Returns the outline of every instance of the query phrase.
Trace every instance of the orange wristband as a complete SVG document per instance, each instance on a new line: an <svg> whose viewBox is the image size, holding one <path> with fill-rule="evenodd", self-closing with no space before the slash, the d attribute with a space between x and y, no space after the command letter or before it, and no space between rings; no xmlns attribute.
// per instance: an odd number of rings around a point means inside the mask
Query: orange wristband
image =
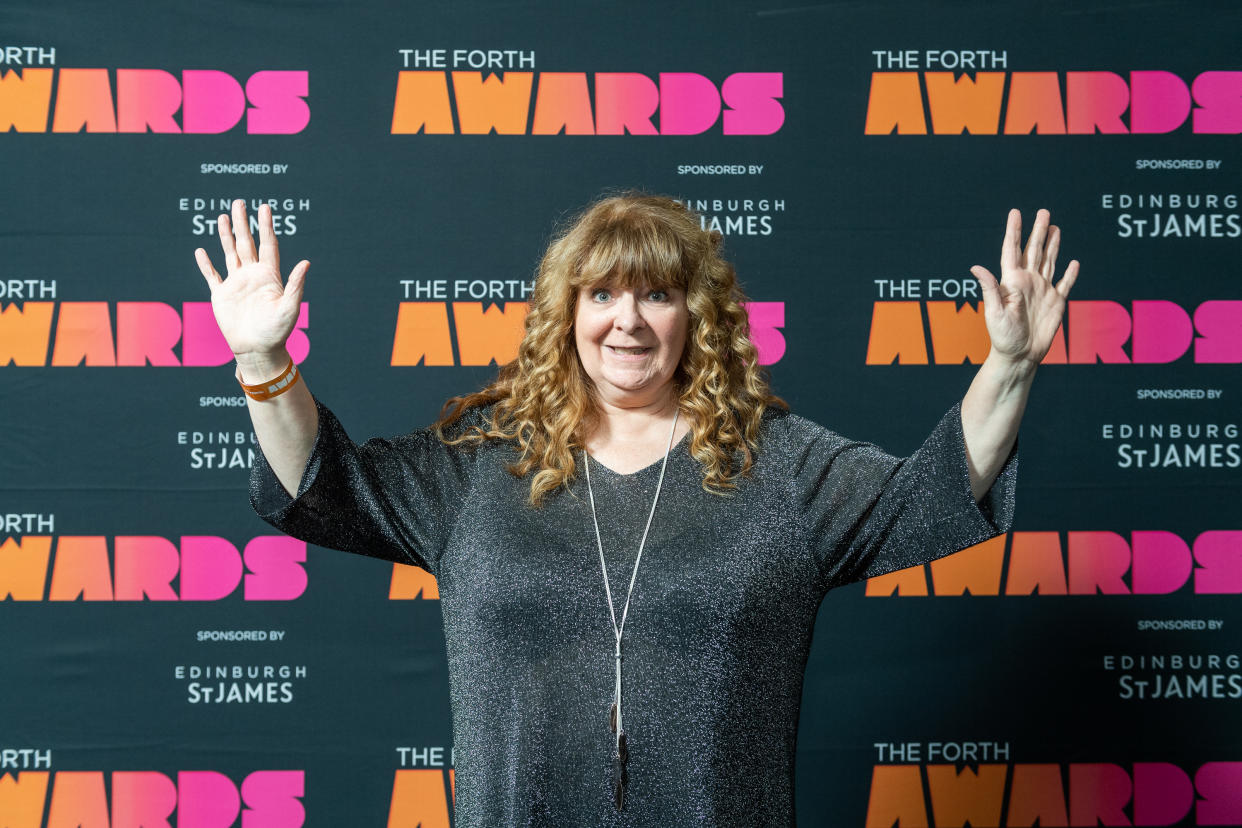
<svg viewBox="0 0 1242 828"><path fill-rule="evenodd" d="M295 384L298 378L299 374L292 360L287 368L277 377L270 381L258 384L248 385L241 380L240 365L237 369L236 376L245 394L253 399L262 401L271 399L285 392Z"/></svg>

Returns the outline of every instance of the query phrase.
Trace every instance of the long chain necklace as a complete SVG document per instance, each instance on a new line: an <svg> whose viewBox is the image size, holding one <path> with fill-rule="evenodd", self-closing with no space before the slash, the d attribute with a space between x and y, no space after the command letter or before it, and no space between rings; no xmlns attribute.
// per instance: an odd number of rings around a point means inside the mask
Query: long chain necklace
<svg viewBox="0 0 1242 828"><path fill-rule="evenodd" d="M610 730L616 734L616 748L614 782L614 801L618 811L623 809L628 780L627 766L628 758L627 741L622 718L622 636L638 568L650 526L657 506L679 414L679 409L674 415L667 446L649 516L641 538L621 618L618 625L611 594L591 483L589 455L583 448L584 465L592 516L603 575L604 584L615 636L615 656L616 670L615 693L609 716Z"/></svg>

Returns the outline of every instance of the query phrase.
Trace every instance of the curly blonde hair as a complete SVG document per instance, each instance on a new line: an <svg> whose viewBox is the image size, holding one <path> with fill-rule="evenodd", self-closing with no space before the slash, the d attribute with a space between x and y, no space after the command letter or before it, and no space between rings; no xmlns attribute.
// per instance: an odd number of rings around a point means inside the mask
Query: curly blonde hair
<svg viewBox="0 0 1242 828"><path fill-rule="evenodd" d="M703 488L722 495L752 469L764 408L785 403L770 393L766 375L759 365L734 268L720 256L721 234L701 229L700 217L672 198L636 193L601 198L586 208L552 240L539 266L516 359L502 367L496 380L482 390L447 401L435 426L440 439L449 444L480 443L486 440L514 440L520 456L508 469L518 478L532 474L529 504L539 507L547 495L570 482L576 474L575 451L581 449L597 422L592 383L579 361L573 331L579 289L602 286L676 288L685 292L689 315L687 341L673 378L683 416L691 423L690 453L703 467ZM445 431L472 409L493 405L483 427L473 424L451 438Z"/></svg>

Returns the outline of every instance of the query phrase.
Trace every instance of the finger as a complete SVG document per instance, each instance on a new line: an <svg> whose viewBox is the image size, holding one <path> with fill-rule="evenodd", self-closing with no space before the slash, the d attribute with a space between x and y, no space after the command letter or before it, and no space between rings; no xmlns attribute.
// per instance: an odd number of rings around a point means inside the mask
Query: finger
<svg viewBox="0 0 1242 828"><path fill-rule="evenodd" d="M983 296L985 311L990 307L1001 307L1003 303L1000 296L998 280L992 273L983 266L975 265L969 269L980 284Z"/></svg>
<svg viewBox="0 0 1242 828"><path fill-rule="evenodd" d="M259 260L271 266L276 273L280 273L278 244L274 231L273 219L270 205L264 204L259 207L259 227L260 237Z"/></svg>
<svg viewBox="0 0 1242 828"><path fill-rule="evenodd" d="M217 227L222 249L225 255L226 271L231 272L241 266L236 250L235 241L231 231L230 221L227 215L219 214L217 222Z"/></svg>
<svg viewBox="0 0 1242 828"><path fill-rule="evenodd" d="M245 264L257 261L257 256L250 231L245 202L241 199L235 199L232 205L233 229L235 234L237 251L240 261Z"/></svg>
<svg viewBox="0 0 1242 828"><path fill-rule="evenodd" d="M291 272L281 300L282 312L296 320L300 313L300 306L304 289L306 274L309 268L309 262L304 260L297 264Z"/></svg>
<svg viewBox="0 0 1242 828"><path fill-rule="evenodd" d="M306 275L310 265L309 261L303 259L293 269L285 286L282 301L295 306L300 304L304 289Z"/></svg>
<svg viewBox="0 0 1242 828"><path fill-rule="evenodd" d="M1021 213L1015 208L1010 211L1008 216L1005 236L1002 244L1001 261L1002 272L1018 267L1019 254L1019 242L1021 234Z"/></svg>
<svg viewBox="0 0 1242 828"><path fill-rule="evenodd" d="M1042 277L1050 281L1054 278L1055 272L1055 266L1060 244L1060 231L1058 227L1054 225L1049 227L1048 235L1048 239L1043 258L1043 263L1040 270Z"/></svg>
<svg viewBox="0 0 1242 828"><path fill-rule="evenodd" d="M1037 213L1030 237L1024 255L1024 263L1028 269L1038 272L1042 261L1044 242L1050 221L1050 213L1045 209L1040 209Z"/></svg>
<svg viewBox="0 0 1242 828"><path fill-rule="evenodd" d="M202 274L211 288L221 285L223 280L214 268L206 251L202 248L195 249L195 259Z"/></svg>
<svg viewBox="0 0 1242 828"><path fill-rule="evenodd" d="M1060 281L1056 286L1056 290L1063 298L1067 298L1077 278L1080 266L1078 260L1072 260L1067 267L1066 271Z"/></svg>

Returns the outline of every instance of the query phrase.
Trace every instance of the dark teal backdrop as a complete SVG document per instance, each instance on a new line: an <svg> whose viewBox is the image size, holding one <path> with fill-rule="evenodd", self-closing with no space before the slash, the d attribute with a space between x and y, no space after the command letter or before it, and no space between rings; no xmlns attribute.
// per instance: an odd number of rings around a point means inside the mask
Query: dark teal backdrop
<svg viewBox="0 0 1242 828"><path fill-rule="evenodd" d="M285 266L310 258L301 370L357 440L427 425L448 396L481 386L497 368L469 363L507 330L499 314L468 324L488 303L518 301L552 231L566 215L608 189L639 188L687 199L719 225L750 298L764 304L772 384L797 412L841 432L908 454L968 386L981 353L954 355L943 313L970 301L970 264L995 268L1007 209L1048 207L1064 230L1063 258L1084 263L1070 310L1069 361L1040 369L1021 434L1018 503L1013 536L973 556L966 595L945 570L831 592L821 608L805 684L796 785L802 825L1031 825L1030 766L1054 766L1042 824L1242 824L1242 613L1241 419L1242 297L1238 282L1242 14L1210 3L830 3L789 7L775 3L245 3L165 5L15 0L0 12L0 394L0 825L444 825L452 747L439 603L388 564L280 540L250 511L245 493L253 442L231 366L219 360L192 251L201 245L219 259L213 219L229 199L275 200ZM722 116L691 135L531 135L550 73L579 73L598 106L601 73L636 73L627 89L668 89L651 126L692 110L673 95L679 72L699 113L730 77L761 77L767 95L725 98L723 111L768 134L731 134ZM392 134L400 72L434 72L449 110L416 100L463 132L487 49L506 85L528 71L538 92L515 109L522 134ZM1034 72L1058 92L1038 134L1003 134ZM943 132L956 105L973 114L959 134L866 134L885 105ZM886 97L873 74L903 71L916 97ZM1037 594L1008 594L1034 560L1048 567ZM394 342L403 335L423 364L394 365ZM1136 105L1160 131L1132 134L1131 91ZM1050 134L1064 104L1082 134ZM900 301L914 326L880 324ZM905 357L873 358L898 340ZM994 102L970 84L999 84Z"/></svg>

